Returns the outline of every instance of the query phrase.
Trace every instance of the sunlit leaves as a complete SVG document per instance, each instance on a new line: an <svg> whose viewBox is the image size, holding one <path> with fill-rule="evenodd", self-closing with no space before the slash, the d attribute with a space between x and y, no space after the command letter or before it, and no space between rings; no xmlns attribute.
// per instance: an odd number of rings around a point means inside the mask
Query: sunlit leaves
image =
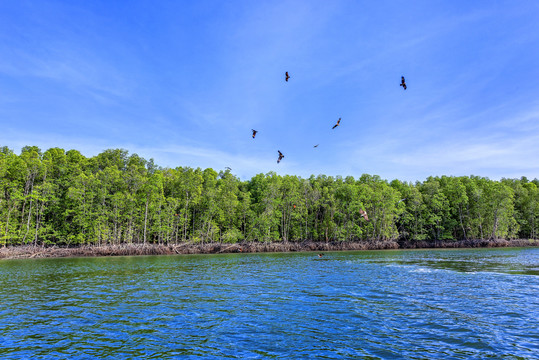
<svg viewBox="0 0 539 360"><path fill-rule="evenodd" d="M406 241L515 238L537 238L539 231L539 181L524 178L495 181L480 177L429 177L426 181L413 184L394 180L390 183L375 175L364 174L358 178L320 175L305 179L289 175L282 176L272 172L256 175L248 181L241 181L228 170L217 172L212 169L181 167L163 169L135 154L130 155L123 149L106 150L94 157L86 158L79 151L53 148L43 152L37 147L27 146L17 155L5 147L0 148L0 245L15 245L25 243L66 245L91 244L208 242L269 241L368 241L385 240ZM363 218L361 211L367 211L369 221Z"/></svg>

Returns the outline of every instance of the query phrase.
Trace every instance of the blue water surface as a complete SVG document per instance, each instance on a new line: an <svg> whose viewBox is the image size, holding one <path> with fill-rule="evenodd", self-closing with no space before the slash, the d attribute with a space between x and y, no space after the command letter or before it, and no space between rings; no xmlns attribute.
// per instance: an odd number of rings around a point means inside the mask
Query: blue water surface
<svg viewBox="0 0 539 360"><path fill-rule="evenodd" d="M539 359L539 248L505 249L389 251L328 252L321 258L312 253L191 255L94 258L0 260L0 359L390 359Z"/></svg>

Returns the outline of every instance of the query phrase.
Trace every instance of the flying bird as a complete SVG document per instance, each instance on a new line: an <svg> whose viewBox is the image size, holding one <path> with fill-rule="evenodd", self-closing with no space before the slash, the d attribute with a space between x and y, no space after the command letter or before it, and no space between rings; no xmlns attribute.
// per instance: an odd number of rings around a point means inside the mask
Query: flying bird
<svg viewBox="0 0 539 360"><path fill-rule="evenodd" d="M253 129L252 130L252 138L254 139L258 131Z"/></svg>
<svg viewBox="0 0 539 360"><path fill-rule="evenodd" d="M341 118L339 118L337 122L333 127L332 129L334 129L340 125Z"/></svg>
<svg viewBox="0 0 539 360"><path fill-rule="evenodd" d="M363 216L366 221L369 221L368 217L367 212L362 209L359 210L359 211L362 216Z"/></svg>
<svg viewBox="0 0 539 360"><path fill-rule="evenodd" d="M287 83L290 77L287 71L285 74L285 80Z"/></svg>
<svg viewBox="0 0 539 360"><path fill-rule="evenodd" d="M277 163L281 163L280 162L284 157L284 156L278 149L279 156L277 162Z"/></svg>
<svg viewBox="0 0 539 360"><path fill-rule="evenodd" d="M400 86L402 86L405 91L407 89L407 85L406 85L404 76L401 76L401 82Z"/></svg>
<svg viewBox="0 0 539 360"><path fill-rule="evenodd" d="M318 144L317 144L312 147L316 148L320 145Z"/></svg>

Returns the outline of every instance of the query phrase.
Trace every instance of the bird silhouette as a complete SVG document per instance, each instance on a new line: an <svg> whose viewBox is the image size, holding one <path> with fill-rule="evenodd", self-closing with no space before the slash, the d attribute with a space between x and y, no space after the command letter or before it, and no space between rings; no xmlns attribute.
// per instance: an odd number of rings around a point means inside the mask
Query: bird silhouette
<svg viewBox="0 0 539 360"><path fill-rule="evenodd" d="M406 85L404 76L401 76L401 82L400 86L402 86L405 91L407 89L407 85Z"/></svg>
<svg viewBox="0 0 539 360"><path fill-rule="evenodd" d="M290 77L287 71L285 74L285 80L287 83Z"/></svg>
<svg viewBox="0 0 539 360"><path fill-rule="evenodd" d="M366 221L369 221L368 217L367 212L362 209L359 210L359 211L362 216L363 216Z"/></svg>
<svg viewBox="0 0 539 360"><path fill-rule="evenodd" d="M281 163L280 162L284 157L284 156L278 149L279 156L277 162L277 163Z"/></svg>
<svg viewBox="0 0 539 360"><path fill-rule="evenodd" d="M312 147L316 148L320 145L318 144L317 144Z"/></svg>
<svg viewBox="0 0 539 360"><path fill-rule="evenodd" d="M253 129L252 130L252 138L254 139L258 131Z"/></svg>
<svg viewBox="0 0 539 360"><path fill-rule="evenodd" d="M337 122L332 128L333 129L334 129L340 125L341 118L339 118Z"/></svg>

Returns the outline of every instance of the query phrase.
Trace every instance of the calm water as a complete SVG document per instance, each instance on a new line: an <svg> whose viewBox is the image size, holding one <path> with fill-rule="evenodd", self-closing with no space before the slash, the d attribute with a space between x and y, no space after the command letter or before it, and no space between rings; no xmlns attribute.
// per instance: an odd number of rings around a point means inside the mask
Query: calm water
<svg viewBox="0 0 539 360"><path fill-rule="evenodd" d="M487 358L520 359L539 358L539 248L520 249L416 251L332 252L320 259L313 253L279 254L254 254L19 260L0 260L0 359L43 359L47 358L170 359L220 358L291 359L320 358L335 359L483 359Z"/></svg>

